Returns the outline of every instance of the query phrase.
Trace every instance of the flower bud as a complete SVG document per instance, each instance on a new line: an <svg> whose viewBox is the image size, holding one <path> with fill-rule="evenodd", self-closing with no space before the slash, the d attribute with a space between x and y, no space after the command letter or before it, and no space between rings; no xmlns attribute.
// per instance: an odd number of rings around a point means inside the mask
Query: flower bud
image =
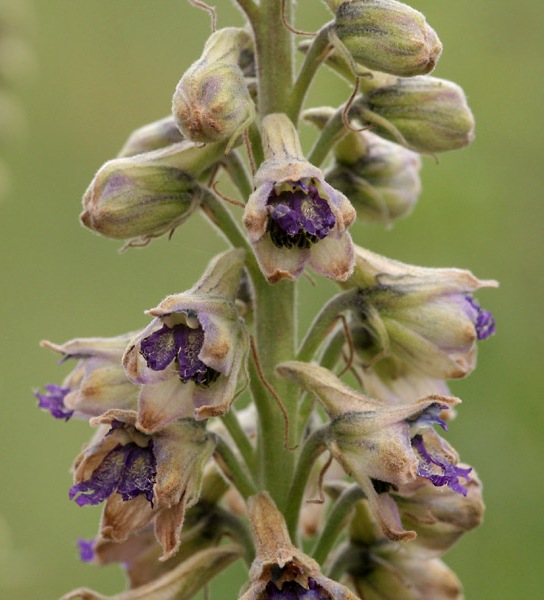
<svg viewBox="0 0 544 600"><path fill-rule="evenodd" d="M183 141L183 137L177 126L173 116L169 116L145 125L135 130L128 138L118 155L118 158L128 157L147 152L160 149L173 144Z"/></svg>
<svg viewBox="0 0 544 600"><path fill-rule="evenodd" d="M435 32L427 23L423 14L407 5L395 0L354 0L343 2L336 11L335 26L330 39L337 51L350 58L352 63L358 63L367 68L400 76L407 77L429 73L434 67L442 51L442 45Z"/></svg>
<svg viewBox="0 0 544 600"><path fill-rule="evenodd" d="M474 120L462 88L453 82L432 77L421 76L407 79L398 79L394 85L374 88L355 102L353 111L363 123L372 125L376 133L395 142L400 143L417 152L426 153L442 152L461 148L469 144L474 138Z"/></svg>
<svg viewBox="0 0 544 600"><path fill-rule="evenodd" d="M108 161L99 169L83 197L83 211L79 217L83 225L109 238L129 240L129 245L143 245L151 239L173 230L190 217L199 205L201 198L201 191L196 177L222 155L222 148L218 145L198 149L191 142L185 141L161 149L125 158L119 158Z"/></svg>
<svg viewBox="0 0 544 600"><path fill-rule="evenodd" d="M186 138L195 142L206 143L228 141L225 153L229 151L239 134L251 123L255 115L255 107L248 90L244 75L238 64L241 53L250 43L250 38L244 30L235 28L227 28L215 32L208 40L200 59L191 66L182 77L177 86L173 96L172 111L178 127Z"/></svg>
<svg viewBox="0 0 544 600"><path fill-rule="evenodd" d="M419 155L397 144L391 143L370 132L351 132L336 145L335 150L336 162L326 174L327 181L334 187L346 195L350 200L357 212L357 217L370 221L388 224L398 218L406 216L411 212L421 191L421 184L419 174L421 163Z"/></svg>

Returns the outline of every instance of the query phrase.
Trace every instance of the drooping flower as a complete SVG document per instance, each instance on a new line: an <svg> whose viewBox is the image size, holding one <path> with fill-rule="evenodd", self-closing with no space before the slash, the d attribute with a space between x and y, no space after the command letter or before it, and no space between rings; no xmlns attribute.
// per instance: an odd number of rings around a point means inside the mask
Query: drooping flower
<svg viewBox="0 0 544 600"><path fill-rule="evenodd" d="M214 449L215 442L205 429L205 424L189 419L178 420L150 436L138 430L136 426L137 415L135 411L115 409L91 420L91 425L102 425L90 445L81 452L74 462L74 482L69 495L79 506L94 505L105 501L99 535L104 539L120 542L154 522L156 536L163 549L163 561L177 552L186 508L195 504L200 494L203 468Z"/></svg>
<svg viewBox="0 0 544 600"><path fill-rule="evenodd" d="M322 575L318 563L294 546L290 539L284 518L267 492L261 492L249 499L248 508L256 550L256 557L250 568L250 580L243 590L239 600L357 600L355 596L344 586Z"/></svg>
<svg viewBox="0 0 544 600"><path fill-rule="evenodd" d="M48 410L55 418L67 420L73 416L84 418L97 416L112 408L135 408L139 389L127 378L121 363L122 357L128 343L134 334L130 333L111 338L78 338L59 345L44 340L41 345L63 355L61 362L71 359L77 359L77 364L61 385L51 384L45 386L46 393L34 392L39 401L39 407Z"/></svg>
<svg viewBox="0 0 544 600"><path fill-rule="evenodd" d="M403 529L395 503L388 493L392 486L397 487L411 483L419 476L427 477L434 485L441 486L446 485L462 493L464 489L459 478L469 478L466 470L457 466L458 458L454 450L430 428L435 424L447 427L440 415L443 411L460 402L457 398L434 395L401 404L389 404L366 396L355 391L323 367L290 360L277 366L280 375L290 378L309 392L320 402L331 419L327 442L327 447L332 455L361 487L378 522L386 536L393 540L408 540L415 536L414 532ZM420 444L433 459L431 466ZM425 441L420 440L418 436L424 436Z"/></svg>
<svg viewBox="0 0 544 600"><path fill-rule="evenodd" d="M304 158L294 126L285 114L269 114L262 121L263 144L266 158L255 175L255 191L250 197L246 206L243 219L261 269L270 283L286 279L297 279L302 273L306 264L318 273L339 281L345 281L352 272L354 261L352 240L346 230L355 219L355 211L345 196L330 186L324 179L322 171L312 165Z"/></svg>
<svg viewBox="0 0 544 600"><path fill-rule="evenodd" d="M176 419L190 417L201 419L224 414L234 399L241 372L244 366L248 348L248 339L244 324L239 317L234 302L242 273L244 253L240 250L232 250L221 255L213 261L199 283L185 293L169 296L155 308L147 312L155 319L134 338L124 356L123 361L127 374L132 381L142 385L138 405L138 428L150 434Z"/></svg>
<svg viewBox="0 0 544 600"><path fill-rule="evenodd" d="M393 356L434 378L443 379L459 378L467 375L476 367L476 341L486 338L496 330L491 313L480 308L471 295L481 287L497 287L497 282L490 280L479 281L470 271L458 269L416 267L386 258L363 248L356 247L356 265L353 276L343 286L359 288L361 293L352 310L354 326L365 330L368 335L366 352L375 352L369 364L388 356Z"/></svg>

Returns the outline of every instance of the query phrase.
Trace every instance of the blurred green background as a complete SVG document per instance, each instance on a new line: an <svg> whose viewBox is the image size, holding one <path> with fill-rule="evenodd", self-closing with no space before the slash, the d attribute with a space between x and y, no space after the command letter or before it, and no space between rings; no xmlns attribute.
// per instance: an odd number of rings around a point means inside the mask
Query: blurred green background
<svg viewBox="0 0 544 600"><path fill-rule="evenodd" d="M95 535L100 508L81 509L67 499L70 462L90 433L86 423L56 421L38 410L31 390L62 379L68 369L56 365L56 356L38 347L41 338L59 342L82 336L112 336L147 324L143 312L167 294L188 288L214 253L225 245L198 217L177 231L171 241L159 239L146 248L118 254L119 244L93 235L79 226L80 198L96 169L115 154L133 128L168 114L172 90L183 72L198 56L209 30L209 17L182 0L35 0L23 30L35 57L35 70L14 90L26 119L26 135L0 147L11 172L12 192L0 202L2 255L1 320L2 340L0 502L0 597L12 600L54 599L72 588L85 585L109 594L121 590L122 576L116 567L99 569L78 562L76 539ZM471 269L478 277L500 279L500 289L480 292L479 299L498 319L498 335L480 345L479 368L471 377L451 386L464 401L448 436L466 461L475 465L485 484L487 515L485 526L463 538L446 559L463 580L468 600L542 598L543 475L542 340L544 336L542 268L543 183L542 153L542 32L544 4L537 0L460 0L448 3L418 0L410 4L424 12L446 48L434 74L462 84L477 119L477 140L464 151L441 155L438 163L426 158L423 174L424 193L412 216L390 230L357 224L353 233L357 243L400 260L428 266L456 266ZM340 104L350 93L346 85L327 71L319 79L311 94L313 104ZM330 16L317 0L300 0L297 25L304 29L318 28ZM220 26L242 23L240 13L224 0L216 0ZM211 594L214 599L235 598L240 579ZM314 308L333 287L320 281L321 297L312 292ZM305 283L301 302L307 302L309 286Z"/></svg>

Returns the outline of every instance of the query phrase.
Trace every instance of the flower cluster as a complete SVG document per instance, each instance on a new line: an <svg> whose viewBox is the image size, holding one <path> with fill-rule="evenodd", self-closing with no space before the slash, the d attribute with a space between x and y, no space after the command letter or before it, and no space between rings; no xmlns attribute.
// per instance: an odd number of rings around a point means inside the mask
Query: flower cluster
<svg viewBox="0 0 544 600"><path fill-rule="evenodd" d="M307 54L295 78L292 56L295 31L289 23L296 2L238 0L248 27L214 29L197 60L183 74L173 93L172 115L139 128L128 137L119 154L100 168L83 196L82 224L96 232L135 247L184 226L199 210L232 246L212 259L199 281L186 291L171 294L147 312L151 320L143 329L111 338L80 338L61 344L41 343L76 365L63 381L35 392L39 406L58 420L86 419L96 432L73 462L73 484L67 494L79 506L104 504L97 536L79 542L81 559L98 564L120 563L126 571L130 589L112 597L118 600L188 600L237 558L244 559L249 579L240 591L239 600L462 599L461 584L441 557L462 534L480 523L484 510L479 479L443 436L461 400L449 395L448 380L467 376L475 368L477 345L495 332L495 319L473 297L481 288L497 286L493 280L479 280L468 270L411 266L356 246L348 230L356 219L388 225L412 212L421 190L422 155L457 149L472 141L474 122L461 87L429 75L443 51L439 38L420 12L395 0L326 0L334 16L302 49ZM297 338L296 285L308 268L338 284L338 292L319 311L302 338ZM316 72L325 62L363 90L341 107L306 108L306 93ZM298 128L301 116L319 128L311 152L304 153ZM239 197L233 201L217 191L214 180L226 172ZM81 588L63 598L104 599L101 594ZM316 538L310 554L301 551L302 538ZM328 169L320 168L329 154L333 158Z"/></svg>

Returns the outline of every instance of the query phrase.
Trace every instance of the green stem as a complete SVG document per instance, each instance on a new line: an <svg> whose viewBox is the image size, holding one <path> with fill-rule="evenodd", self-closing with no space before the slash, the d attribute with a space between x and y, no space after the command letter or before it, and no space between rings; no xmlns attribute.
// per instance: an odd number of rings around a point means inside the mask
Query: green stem
<svg viewBox="0 0 544 600"><path fill-rule="evenodd" d="M271 113L279 113L288 112L293 78L293 48L292 35L284 25L282 19L282 2L278 0L261 0L259 19L251 22L254 29L257 66L259 111L261 117ZM287 19L291 13L292 0L287 0L285 4L286 15Z"/></svg>
<svg viewBox="0 0 544 600"><path fill-rule="evenodd" d="M309 48L306 54L304 61L298 74L291 95L291 104L290 115L294 123L297 122L303 103L312 81L318 69L326 58L330 50L329 37L329 32L332 24L328 23L320 29Z"/></svg>
<svg viewBox="0 0 544 600"><path fill-rule="evenodd" d="M245 14L250 22L251 23L257 22L259 18L259 7L254 0L235 0L236 4L238 4L241 9Z"/></svg>
<svg viewBox="0 0 544 600"><path fill-rule="evenodd" d="M232 408L222 417L222 421L233 440L247 466L252 473L255 473L255 450L241 425L235 410Z"/></svg>
<svg viewBox="0 0 544 600"><path fill-rule="evenodd" d="M230 447L221 436L214 434L217 444L215 449L216 461L228 480L232 482L235 488L239 491L243 498L247 500L252 495L256 494L257 490L253 482L247 472L243 469L234 453Z"/></svg>
<svg viewBox="0 0 544 600"><path fill-rule="evenodd" d="M327 302L319 312L310 326L297 354L296 360L306 362L312 360L322 342L330 331L332 324L342 312L354 305L354 302L360 292L355 288L346 292L337 295Z"/></svg>
<svg viewBox="0 0 544 600"><path fill-rule="evenodd" d="M348 131L345 127L342 115L345 106L341 106L329 120L321 132L308 156L308 160L315 166L320 166L323 162L332 148Z"/></svg>
<svg viewBox="0 0 544 600"><path fill-rule="evenodd" d="M259 416L258 457L261 477L260 481L271 494L279 509L282 510L285 504L294 467L295 453L287 448L285 442L285 416L280 409L277 400L267 386L271 386L286 409L288 420L292 430L296 419L298 388L284 378L279 378L275 371L276 365L292 358L295 350L296 322L294 313L296 288L292 282L280 282L271 287L261 274L254 283L255 295L256 355L250 363L250 387ZM293 439L289 445L297 443Z"/></svg>
<svg viewBox="0 0 544 600"><path fill-rule="evenodd" d="M236 541L240 543L245 549L244 559L247 565L250 566L255 556L255 549L251 533L245 521L231 512L222 508L219 506L215 506L213 510L219 520L232 534Z"/></svg>
<svg viewBox="0 0 544 600"><path fill-rule="evenodd" d="M248 174L246 168L237 151L231 151L228 155L223 158L222 163L230 178L238 190L245 203L253 190L253 187Z"/></svg>
<svg viewBox="0 0 544 600"><path fill-rule="evenodd" d="M338 553L335 554L334 559L327 570L327 576L335 581L339 581L345 572L353 568L360 568L362 559L359 553L355 551L353 547L349 544L345 544Z"/></svg>
<svg viewBox="0 0 544 600"><path fill-rule="evenodd" d="M326 524L314 546L311 555L317 562L323 563L332 549L338 537L346 525L355 502L364 498L364 494L359 486L355 484L343 491L334 504L332 509L327 518Z"/></svg>
<svg viewBox="0 0 544 600"><path fill-rule="evenodd" d="M338 362L341 352L346 340L343 330L340 330L329 340L324 351L319 360L319 365L332 371ZM298 428L298 434L301 435L311 414L315 404L312 394L306 393L302 397L299 403L299 409L297 422Z"/></svg>
<svg viewBox="0 0 544 600"><path fill-rule="evenodd" d="M328 435L328 426L324 426L314 431L305 441L297 463L296 470L293 477L290 488L287 506L284 514L291 538L296 544L298 524L303 497L307 482L313 466L318 457L326 450L326 439Z"/></svg>

